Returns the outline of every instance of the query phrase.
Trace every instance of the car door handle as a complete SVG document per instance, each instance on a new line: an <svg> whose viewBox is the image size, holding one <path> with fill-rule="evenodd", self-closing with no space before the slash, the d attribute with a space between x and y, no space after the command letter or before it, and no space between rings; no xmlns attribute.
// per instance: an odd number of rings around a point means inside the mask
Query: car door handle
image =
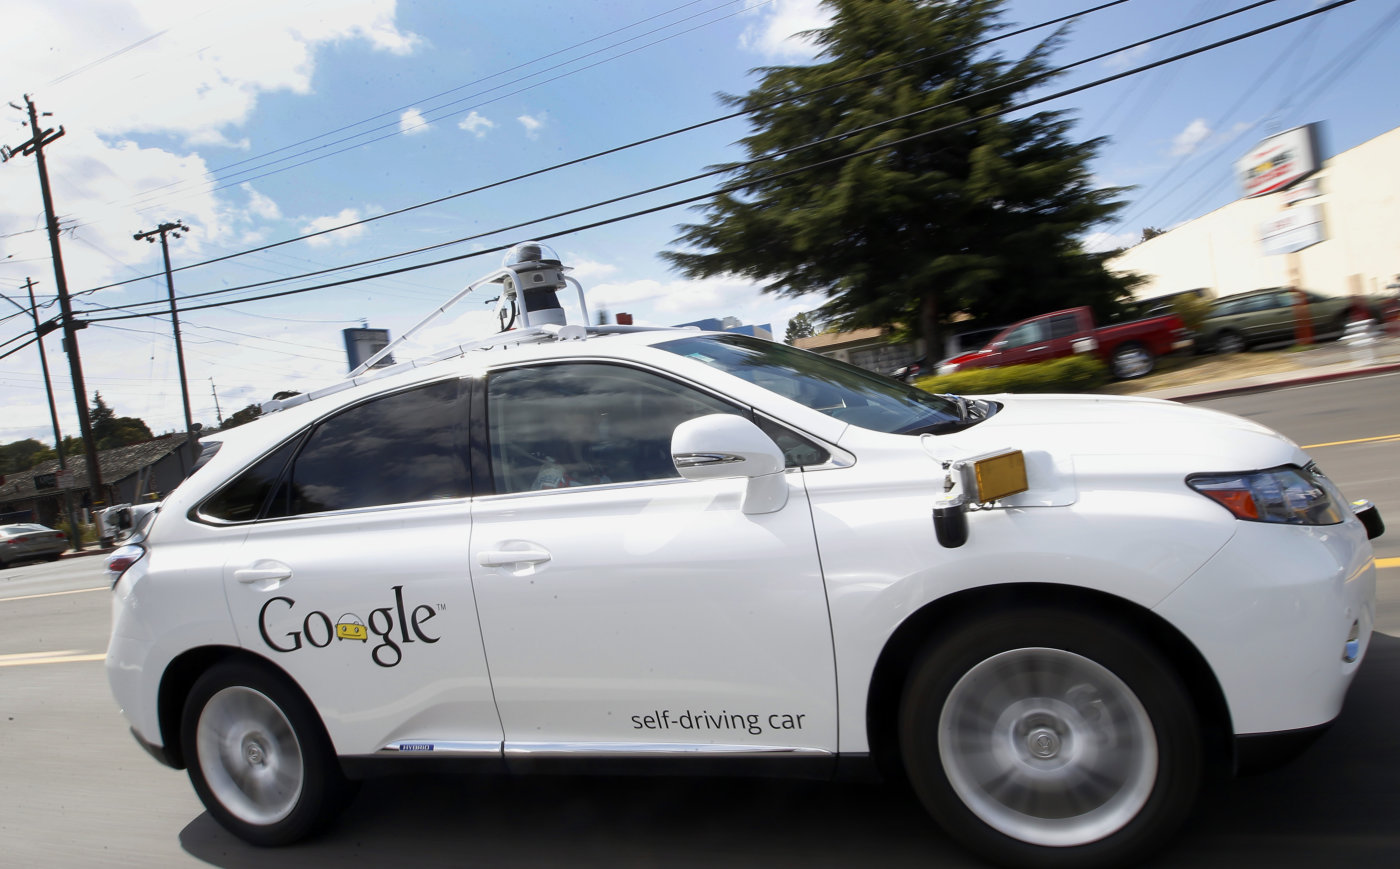
<svg viewBox="0 0 1400 869"><path fill-rule="evenodd" d="M520 550L484 550L478 553L478 561L481 566L491 567L496 566L506 566L518 564L536 564L550 561L552 557L549 552L539 549L524 549Z"/></svg>
<svg viewBox="0 0 1400 869"><path fill-rule="evenodd" d="M282 566L245 568L235 570L234 577L238 582L246 584L262 581L279 581L292 578L292 570L283 564Z"/></svg>

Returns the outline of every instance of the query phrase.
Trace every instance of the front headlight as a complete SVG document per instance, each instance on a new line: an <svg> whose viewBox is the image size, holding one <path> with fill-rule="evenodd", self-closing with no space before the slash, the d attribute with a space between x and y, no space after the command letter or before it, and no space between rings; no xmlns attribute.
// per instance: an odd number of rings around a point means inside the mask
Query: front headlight
<svg viewBox="0 0 1400 869"><path fill-rule="evenodd" d="M1244 520L1299 525L1329 525L1341 523L1344 519L1341 507L1343 500L1333 484L1312 465L1305 469L1290 465L1262 471L1218 474L1198 474L1188 477L1186 481L1190 487L1220 504L1238 518Z"/></svg>

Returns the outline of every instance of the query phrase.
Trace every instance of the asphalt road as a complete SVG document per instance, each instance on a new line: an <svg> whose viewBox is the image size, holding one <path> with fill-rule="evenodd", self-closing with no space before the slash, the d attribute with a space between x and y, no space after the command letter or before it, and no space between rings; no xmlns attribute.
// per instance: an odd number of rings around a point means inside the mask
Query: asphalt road
<svg viewBox="0 0 1400 869"><path fill-rule="evenodd" d="M482 779L421 776L370 781L334 831L319 840L287 849L259 850L230 837L205 814L183 775L160 766L134 744L108 690L100 660L106 641L109 603L99 558L77 558L0 571L0 836L0 867L197 866L262 869L404 865L563 866L974 866L904 793L892 787L780 781L613 779ZM1207 797L1195 821L1153 865L1161 867L1393 867L1400 864L1400 694L1400 411L1398 374L1203 402L1269 424L1305 445L1350 497L1370 497L1395 529L1379 540L1381 616L1371 649L1335 727L1298 761L1274 773L1224 782Z"/></svg>

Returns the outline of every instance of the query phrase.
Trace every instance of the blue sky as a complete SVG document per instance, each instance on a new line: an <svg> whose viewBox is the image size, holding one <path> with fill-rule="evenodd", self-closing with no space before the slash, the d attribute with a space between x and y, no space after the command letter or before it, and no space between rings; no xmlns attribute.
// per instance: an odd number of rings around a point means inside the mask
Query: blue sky
<svg viewBox="0 0 1400 869"><path fill-rule="evenodd" d="M160 249L131 235L179 219L194 230L171 246L178 267L443 197L726 114L715 94L746 92L759 65L810 62L813 49L790 35L823 21L814 0L517 2L152 2L148 0L9 0L0 41L0 144L15 145L29 137L20 113L3 105L28 93L67 133L47 150L70 290L75 293L159 271ZM1110 137L1092 168L1103 185L1135 186L1122 218L1085 241L1098 248L1132 242L1144 226L1169 227L1224 205L1238 196L1229 167L1261 137L1305 123L1323 121L1325 154L1347 149L1400 124L1395 0L1360 0L1305 22L1051 103L1076 119L1075 135ZM504 233L491 230L681 179L742 155L733 145L748 129L734 120L498 188L174 276L181 296L271 280L485 233L481 239L351 272L357 275L527 239L704 193L717 185L713 178ZM340 330L364 321L397 335L500 260L494 253L374 281L181 315L195 420L215 423L214 388L225 416L281 389L306 389L335 380L346 370ZM684 281L657 257L695 213L676 208L550 241L588 289L591 306L659 325L724 315L771 325L779 339L789 317L822 301L764 295L744 280ZM169 321L146 317L94 325L79 334L88 385L121 414L141 416L159 433L183 425ZM16 157L0 166L0 293L22 301L25 277L37 280L41 302L52 300L54 284L33 157ZM1054 60L1068 64L1247 4L1245 0L1133 0L1080 18ZM1214 24L1078 67L1037 93L1072 87L1322 6L1313 0L1279 0ZM0 441L52 438L35 347L0 360ZM490 332L489 307L470 298L424 334L424 347L454 343ZM165 298L162 278L77 295L80 312ZM1024 26L1096 6L1095 0L1012 0L1003 20ZM56 335L47 340L64 434L77 434L74 400ZM23 332L23 317L0 321L0 343ZM996 46L1014 57L1036 37L1024 35ZM0 300L0 318L19 312Z"/></svg>

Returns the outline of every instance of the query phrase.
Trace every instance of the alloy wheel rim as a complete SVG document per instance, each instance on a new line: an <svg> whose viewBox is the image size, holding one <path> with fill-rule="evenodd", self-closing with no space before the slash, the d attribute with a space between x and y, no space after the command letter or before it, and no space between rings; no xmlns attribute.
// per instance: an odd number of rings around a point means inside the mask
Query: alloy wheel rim
<svg viewBox="0 0 1400 869"><path fill-rule="evenodd" d="M1142 809L1152 792L1158 766L1158 747L1150 716L1130 688L1112 672L1086 657L1060 649L1024 648L997 654L974 666L952 687L938 723L938 742L942 766L954 791L970 810L991 827L1012 838L1039 846L1066 847L1099 841L1125 827Z"/></svg>
<svg viewBox="0 0 1400 869"><path fill-rule="evenodd" d="M1117 358L1118 373L1120 377L1129 378L1140 376L1147 373L1151 364L1151 358L1147 351L1140 349L1133 349L1120 352Z"/></svg>
<svg viewBox="0 0 1400 869"><path fill-rule="evenodd" d="M199 717L196 734L198 761L205 780L220 804L241 821L257 825L272 824L286 818L296 806L305 783L304 759L297 737L288 719L277 704L260 692L243 685L221 689L209 699Z"/></svg>

